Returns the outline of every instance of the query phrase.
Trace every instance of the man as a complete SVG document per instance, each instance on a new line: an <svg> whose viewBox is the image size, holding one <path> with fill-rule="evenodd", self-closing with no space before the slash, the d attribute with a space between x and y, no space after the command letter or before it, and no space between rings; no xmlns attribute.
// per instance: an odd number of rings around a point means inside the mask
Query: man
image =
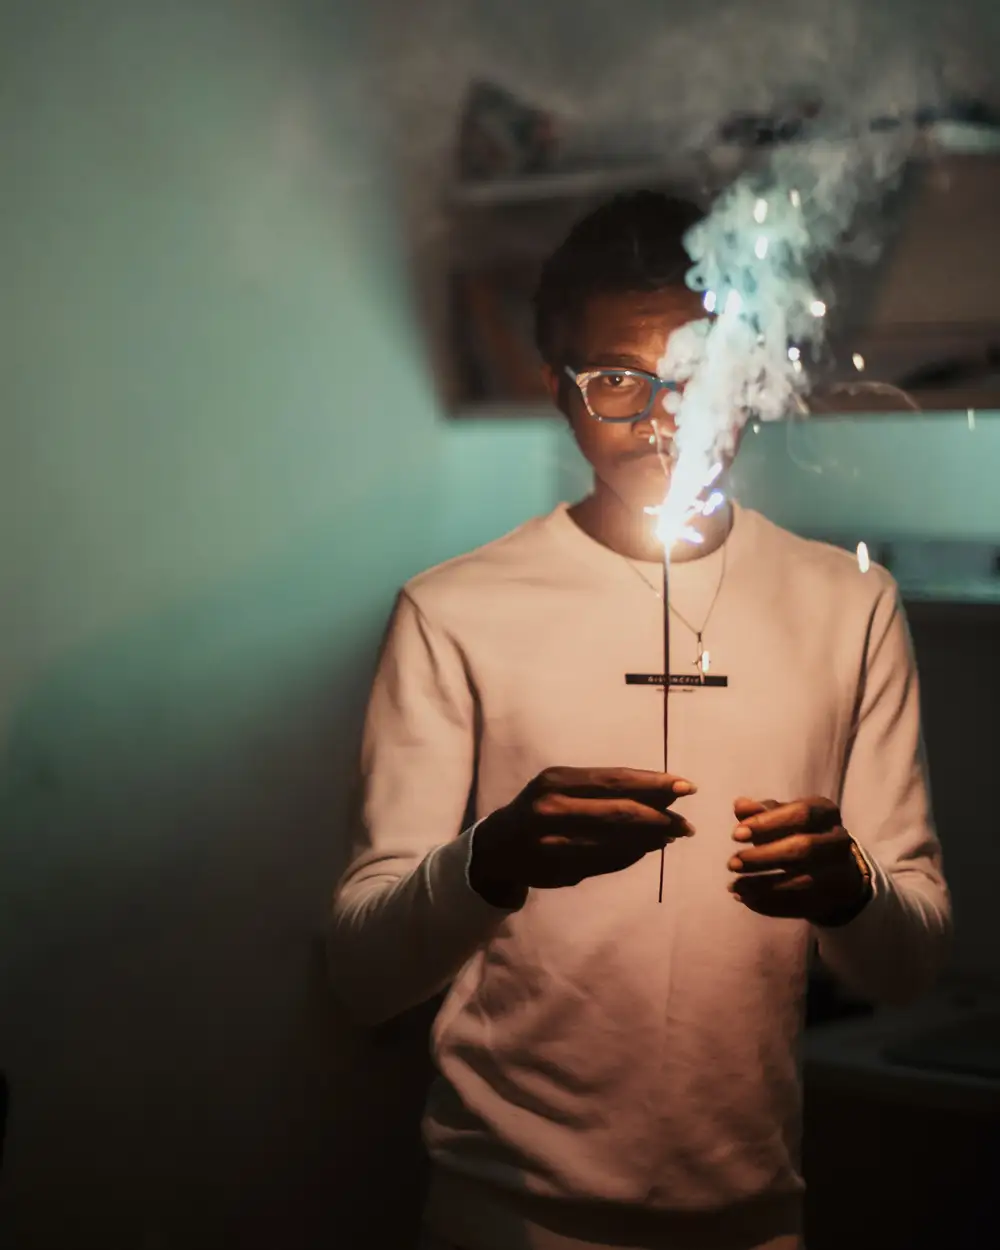
<svg viewBox="0 0 1000 1250"><path fill-rule="evenodd" d="M798 1053L808 954L816 941L825 964L858 992L875 1000L905 1000L928 986L944 955L951 918L922 764L916 675L894 582L878 567L863 574L847 553L785 533L757 514L730 503L701 522L703 542L673 552L671 672L727 680L670 693L670 768L662 773L662 685L625 680L662 672L661 550L645 508L662 500L665 482L652 423L672 429L657 368L671 333L704 314L686 285L682 236L695 210L647 192L615 200L579 224L545 267L537 296L537 330L547 383L595 472L592 495L411 581L399 598L372 693L363 751L365 794L359 851L337 892L329 940L333 980L361 1019L380 1022L450 986L432 1032L438 1078L424 1126L433 1165L427 1244L464 1250L577 1250L612 1247L724 1250L799 1246L802 1184L797 1168L800 1103ZM664 896L658 903L659 852L666 845Z"/></svg>

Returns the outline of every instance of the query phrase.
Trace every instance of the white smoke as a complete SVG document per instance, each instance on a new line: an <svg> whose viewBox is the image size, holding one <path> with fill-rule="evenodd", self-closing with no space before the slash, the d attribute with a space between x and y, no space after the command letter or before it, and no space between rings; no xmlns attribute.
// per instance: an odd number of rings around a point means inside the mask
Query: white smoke
<svg viewBox="0 0 1000 1250"><path fill-rule="evenodd" d="M669 496L660 514L659 532L667 543L681 533L716 474L716 465L732 452L740 430L748 419L771 421L804 409L811 382L810 364L821 357L830 310L838 293L820 284L825 262L849 240L853 257L871 261L878 255L878 239L855 229L859 218L893 187L903 171L916 134L908 125L882 133L856 127L852 133L841 124L836 133L777 148L764 166L744 175L719 198L706 218L688 234L685 243L693 262L687 284L703 293L707 311L718 314L672 335L659 368L661 375L687 382L676 416L675 460Z"/></svg>

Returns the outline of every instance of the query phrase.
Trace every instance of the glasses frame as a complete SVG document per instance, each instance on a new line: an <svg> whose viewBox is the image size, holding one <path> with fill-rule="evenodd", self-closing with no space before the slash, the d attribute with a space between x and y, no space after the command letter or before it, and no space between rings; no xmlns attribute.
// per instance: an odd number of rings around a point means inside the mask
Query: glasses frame
<svg viewBox="0 0 1000 1250"><path fill-rule="evenodd" d="M662 379L645 371L629 368L602 367L578 372L566 364L565 371L578 388L589 416L599 422L609 424L633 424L647 418L661 392L678 393L682 388L681 384L675 381ZM642 412L629 417L611 417L601 416L593 410L586 393L590 382L596 377L609 375L638 377L647 380L651 386L650 399Z"/></svg>

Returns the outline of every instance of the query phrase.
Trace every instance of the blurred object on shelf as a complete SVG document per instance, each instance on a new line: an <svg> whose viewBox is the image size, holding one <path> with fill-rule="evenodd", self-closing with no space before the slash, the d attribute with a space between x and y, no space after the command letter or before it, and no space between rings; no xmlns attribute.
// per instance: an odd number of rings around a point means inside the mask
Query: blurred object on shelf
<svg viewBox="0 0 1000 1250"><path fill-rule="evenodd" d="M522 102L505 89L495 84L479 81L472 84L468 93L459 128L458 171L461 180L477 180L544 172L551 167L556 145L554 120L550 114Z"/></svg>

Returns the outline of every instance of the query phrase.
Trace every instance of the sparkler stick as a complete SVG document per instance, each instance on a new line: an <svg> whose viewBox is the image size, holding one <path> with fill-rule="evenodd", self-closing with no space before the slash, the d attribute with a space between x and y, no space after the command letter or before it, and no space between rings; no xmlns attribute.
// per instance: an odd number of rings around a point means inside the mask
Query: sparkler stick
<svg viewBox="0 0 1000 1250"><path fill-rule="evenodd" d="M664 672L663 717L663 771L668 772L670 672L670 629L669 586L670 548L666 542L664 548L662 592ZM663 898L665 863L665 847L661 847L659 874L658 902L662 904Z"/></svg>

